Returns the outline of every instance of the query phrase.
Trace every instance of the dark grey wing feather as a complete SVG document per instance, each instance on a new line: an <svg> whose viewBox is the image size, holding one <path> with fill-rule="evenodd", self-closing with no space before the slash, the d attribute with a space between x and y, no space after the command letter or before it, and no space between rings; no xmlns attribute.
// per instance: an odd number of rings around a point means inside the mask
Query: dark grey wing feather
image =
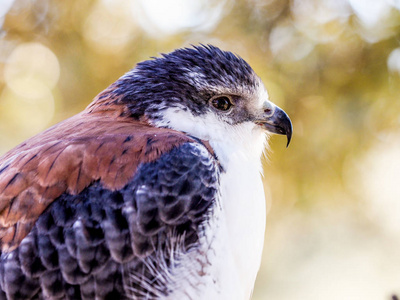
<svg viewBox="0 0 400 300"><path fill-rule="evenodd" d="M219 168L215 158L199 143L187 143L162 155L156 161L140 165L133 179L122 190L110 191L97 181L77 195L63 194L53 202L39 218L32 230L15 251L2 254L0 265L0 299L123 299L129 296L134 299L156 299L169 293L167 278L162 273L173 267L168 259L171 255L170 251L179 251L183 256L188 250L197 246L203 225L207 221L215 203L219 182ZM179 242L179 249L170 246L174 240ZM160 257L164 258L162 264L156 264Z"/></svg>

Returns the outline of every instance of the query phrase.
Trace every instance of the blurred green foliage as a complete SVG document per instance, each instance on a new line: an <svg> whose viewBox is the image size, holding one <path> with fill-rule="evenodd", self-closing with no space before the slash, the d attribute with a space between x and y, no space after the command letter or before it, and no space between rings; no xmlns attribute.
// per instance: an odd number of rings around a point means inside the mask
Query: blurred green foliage
<svg viewBox="0 0 400 300"><path fill-rule="evenodd" d="M268 296L274 299L299 299L284 289L289 286L298 286L289 279L300 280L298 275L274 269L286 269L270 259L290 261L293 267L299 268L303 265L294 259L300 250L312 256L311 244L322 253L325 246L315 246L322 240L319 231L321 211L331 211L325 228L358 220L359 224L343 231L354 231L354 238L345 241L348 249L356 249L350 243L359 243L358 236L366 234L366 240L387 235L386 227L368 235L371 229L380 227L380 219L369 215L364 192L365 182L376 182L362 179L362 172L374 174L374 170L365 168L365 157L381 143L390 143L392 137L399 138L400 107L399 94L400 54L399 50L400 17L398 1L340 0L288 0L194 1L184 9L173 4L185 2L172 1L168 10L151 16L157 9L157 1L120 0L116 1L98 0L82 1L16 0L9 11L6 6L13 1L0 2L0 16L4 15L0 44L0 154L37 132L82 110L93 97L140 61L189 44L210 43L234 52L246 59L264 81L272 100L288 113L294 124L294 137L289 148L285 149L284 137L272 137L271 150L265 164L265 183L267 198L273 203L267 228L266 256L254 297L261 300ZM325 297L324 290L303 299L307 299L348 299L366 299L362 291L354 293L355 297L340 297L333 292L334 297ZM386 297L400 288L399 283L391 289L378 286L371 295ZM47 87L39 96L33 94L37 85L28 87L33 76ZM167 29L151 21L161 16L174 27ZM33 62L40 60L36 54L48 57L54 54L57 61L50 66L46 58L34 66ZM35 46L20 54L28 57L25 61L14 52L22 45ZM192 22L183 23L185 12L192 13ZM283 219L294 225L281 232ZM303 236L305 240L287 243L294 236ZM47 77L54 78L59 71L59 79L49 85ZM315 224L305 226L303 222L306 218L315 220ZM399 190L388 189L386 193L397 197ZM27 76L24 72L24 65L34 70ZM313 282L301 277L312 288ZM400 276L399 271L393 273L391 277ZM345 243L339 236L336 243ZM347 280L345 267L342 276ZM353 212L342 215L343 210ZM360 288L354 284L353 292ZM297 260L305 260L303 255Z"/></svg>

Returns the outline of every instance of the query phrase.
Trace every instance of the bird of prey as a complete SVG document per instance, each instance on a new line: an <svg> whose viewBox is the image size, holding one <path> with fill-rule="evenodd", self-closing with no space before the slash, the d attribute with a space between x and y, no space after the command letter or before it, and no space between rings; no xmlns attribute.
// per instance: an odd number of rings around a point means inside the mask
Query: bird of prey
<svg viewBox="0 0 400 300"><path fill-rule="evenodd" d="M249 299L260 264L266 215L260 160L269 133L286 134L289 143L292 133L292 125L286 113L271 102L261 80L242 58L209 44L180 49L140 63L98 95L84 111L27 140L0 158L0 299L189 299L220 300Z"/></svg>

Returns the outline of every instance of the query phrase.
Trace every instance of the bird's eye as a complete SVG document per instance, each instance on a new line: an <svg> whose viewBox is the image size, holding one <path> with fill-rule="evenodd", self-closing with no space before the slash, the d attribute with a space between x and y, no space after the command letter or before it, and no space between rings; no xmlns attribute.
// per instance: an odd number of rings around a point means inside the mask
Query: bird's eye
<svg viewBox="0 0 400 300"><path fill-rule="evenodd" d="M231 101L230 100L227 96L220 96L222 97L213 98L211 102L213 106L219 110L225 111L229 110L229 109L232 105Z"/></svg>

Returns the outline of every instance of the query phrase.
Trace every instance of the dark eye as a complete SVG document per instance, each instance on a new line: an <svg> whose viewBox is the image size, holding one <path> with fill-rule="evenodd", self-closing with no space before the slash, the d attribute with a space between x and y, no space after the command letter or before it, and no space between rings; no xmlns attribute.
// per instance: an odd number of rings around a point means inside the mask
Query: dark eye
<svg viewBox="0 0 400 300"><path fill-rule="evenodd" d="M221 97L214 98L212 101L212 105L219 110L226 111L232 106L232 104L229 98L225 96L221 96Z"/></svg>

